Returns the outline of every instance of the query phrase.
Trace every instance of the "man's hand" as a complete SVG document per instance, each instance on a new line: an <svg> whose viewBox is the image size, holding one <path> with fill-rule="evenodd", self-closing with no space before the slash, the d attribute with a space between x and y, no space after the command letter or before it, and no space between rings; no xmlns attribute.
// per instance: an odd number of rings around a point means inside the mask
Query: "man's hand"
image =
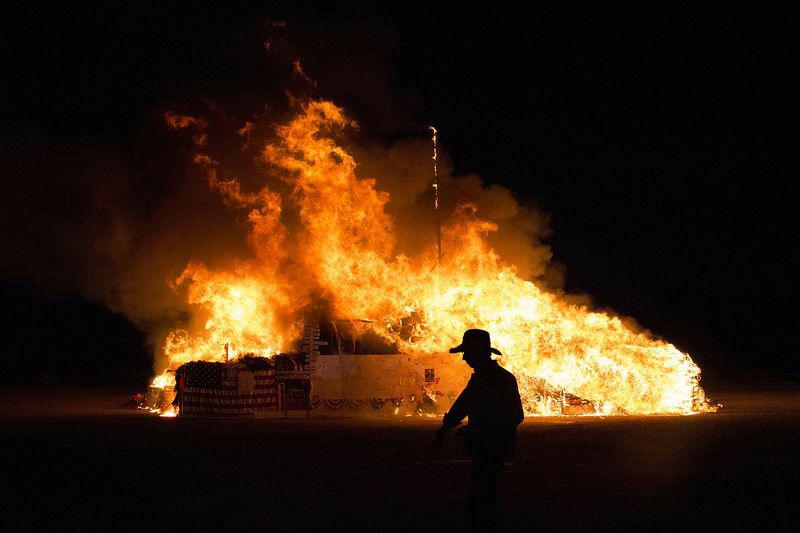
<svg viewBox="0 0 800 533"><path fill-rule="evenodd" d="M429 460L435 457L439 457L442 451L445 433L445 429L441 429L436 432L434 439L426 446L427 457Z"/></svg>

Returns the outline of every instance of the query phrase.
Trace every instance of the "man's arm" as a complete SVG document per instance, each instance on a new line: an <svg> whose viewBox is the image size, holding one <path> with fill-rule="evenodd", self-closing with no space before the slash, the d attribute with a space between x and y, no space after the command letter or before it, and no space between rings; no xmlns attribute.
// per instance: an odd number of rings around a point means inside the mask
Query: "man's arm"
<svg viewBox="0 0 800 533"><path fill-rule="evenodd" d="M450 429L459 425L468 415L469 409L473 401L474 391L473 379L471 377L467 385L453 404L448 412L444 415L442 427L440 431Z"/></svg>
<svg viewBox="0 0 800 533"><path fill-rule="evenodd" d="M463 419L467 417L474 395L474 387L472 377L464 389L444 417L442 427L436 433L434 438L427 446L428 458L438 455L441 451L445 434L450 429L460 424Z"/></svg>

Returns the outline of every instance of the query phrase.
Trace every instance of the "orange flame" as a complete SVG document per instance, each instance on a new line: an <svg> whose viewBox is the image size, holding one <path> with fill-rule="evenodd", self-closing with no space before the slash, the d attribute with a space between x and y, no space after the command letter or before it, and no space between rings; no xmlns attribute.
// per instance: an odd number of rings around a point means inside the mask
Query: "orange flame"
<svg viewBox="0 0 800 533"><path fill-rule="evenodd" d="M616 316L569 303L519 277L514 266L503 261L486 239L498 226L480 218L475 205L460 205L453 223L442 227L448 253L437 263L433 245L414 258L395 252L394 222L387 211L390 195L377 189L375 180L356 178L354 157L334 141L335 133L353 125L340 108L328 101L306 102L295 118L277 128L277 137L260 151L262 162L292 190L286 199L265 187L256 193L243 192L237 180L219 181L214 159L199 153L194 160L207 173L210 186L220 191L226 203L249 210L249 242L255 257L239 261L233 269L215 271L192 261L176 281L186 287L188 299L206 319L201 329L172 331L167 338L165 352L172 366L191 360L219 360L226 343L234 355L250 352L268 355L286 349L300 336L303 312L317 297L326 299L334 316L370 319L374 332L407 354L441 352L458 343L463 330L477 326L491 332L494 344L505 353L500 362L518 376L527 413L554 414L553 401L536 394L542 379L550 385L595 401L599 412L692 414L710 408L699 385L700 370L690 357L669 343L630 329ZM285 208L296 209L300 228L290 233L281 218ZM201 123L182 119L177 127L187 127ZM407 317L415 317L409 334Z"/></svg>

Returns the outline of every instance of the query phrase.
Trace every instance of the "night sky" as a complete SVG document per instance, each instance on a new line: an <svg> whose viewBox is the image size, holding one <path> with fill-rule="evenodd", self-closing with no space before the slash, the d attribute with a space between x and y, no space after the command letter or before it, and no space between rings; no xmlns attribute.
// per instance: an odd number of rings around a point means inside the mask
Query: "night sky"
<svg viewBox="0 0 800 533"><path fill-rule="evenodd" d="M280 100L295 81L263 48L268 37L285 57L296 56L317 85L312 94L334 99L360 123L359 135L385 143L422 133L429 122L438 124L444 149L452 156L456 173L478 173L486 182L507 185L521 201L533 202L550 215L554 258L566 268L566 290L591 295L594 304L628 315L691 354L709 379L768 371L799 373L797 340L797 181L796 176L798 47L793 19L781 12L683 11L609 8L571 12L546 9L492 9L409 7L393 13L262 4L218 9L140 7L36 9L9 15L3 25L2 167L3 171L1 290L12 319L3 323L4 358L27 353L26 361L14 363L3 381L98 383L130 383L147 379L151 346L134 324L83 294L69 276L71 251L37 223L83 224L84 162L101 152L131 171L131 200L145 211L154 205L152 163L142 158L155 115L206 98L245 110Z"/></svg>

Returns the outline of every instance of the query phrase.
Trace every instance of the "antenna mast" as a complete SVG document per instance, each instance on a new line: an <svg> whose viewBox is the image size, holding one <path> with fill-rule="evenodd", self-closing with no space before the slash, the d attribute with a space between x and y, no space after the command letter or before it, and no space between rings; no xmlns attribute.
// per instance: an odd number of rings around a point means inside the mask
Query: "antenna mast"
<svg viewBox="0 0 800 533"><path fill-rule="evenodd" d="M434 174L432 186L434 193L435 236L437 252L437 265L441 260L442 256L441 233L441 226L439 210L439 191L438 168L438 161L437 130L432 124L428 127L432 134L433 156L433 174Z"/></svg>

